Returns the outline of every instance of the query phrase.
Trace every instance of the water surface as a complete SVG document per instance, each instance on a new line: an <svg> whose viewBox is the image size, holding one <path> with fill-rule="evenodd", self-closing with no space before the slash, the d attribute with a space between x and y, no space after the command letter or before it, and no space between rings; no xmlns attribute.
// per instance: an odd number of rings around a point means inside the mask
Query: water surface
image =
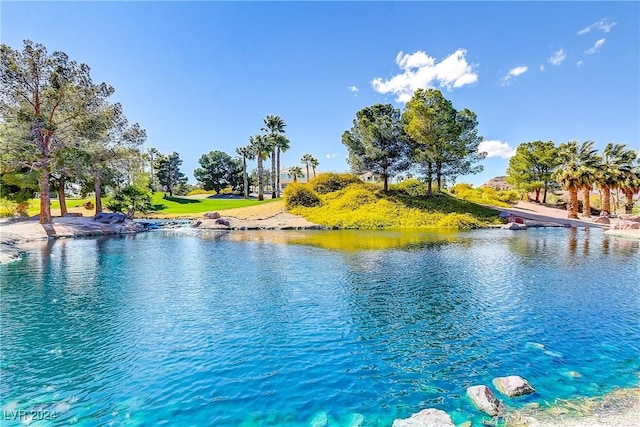
<svg viewBox="0 0 640 427"><path fill-rule="evenodd" d="M518 374L530 380L538 392L526 398L506 399L509 405L602 394L619 387L637 386L640 369L640 253L637 242L606 238L600 230L535 229L522 232L496 230L459 233L319 231L297 232L199 232L192 230L168 230L117 238L61 240L41 244L22 261L2 267L1 288L0 406L5 410L54 411L59 418L31 425L292 425L310 425L327 419L330 425L346 425L364 419L364 425L390 425L393 420L432 406L448 411L457 422L482 418L464 395L469 385L489 384L495 376Z"/></svg>

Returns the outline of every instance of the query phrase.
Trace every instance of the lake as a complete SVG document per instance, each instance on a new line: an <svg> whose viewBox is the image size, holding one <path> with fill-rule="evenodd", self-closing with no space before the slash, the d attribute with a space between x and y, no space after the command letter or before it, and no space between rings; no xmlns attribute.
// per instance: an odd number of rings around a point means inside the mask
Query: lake
<svg viewBox="0 0 640 427"><path fill-rule="evenodd" d="M22 411L58 417L31 425L158 425L277 426L344 425L390 426L392 421L431 406L447 411L456 422L484 419L465 396L467 386L490 383L494 377L516 374L528 379L538 392L526 397L504 400L511 407L563 398L601 395L619 387L636 387L640 381L640 242L605 237L601 229L486 230L455 233L330 231L204 232L189 229L157 231L130 236L37 242L23 260L2 266L0 292L1 298L0 399L5 425L19 425L10 415Z"/></svg>

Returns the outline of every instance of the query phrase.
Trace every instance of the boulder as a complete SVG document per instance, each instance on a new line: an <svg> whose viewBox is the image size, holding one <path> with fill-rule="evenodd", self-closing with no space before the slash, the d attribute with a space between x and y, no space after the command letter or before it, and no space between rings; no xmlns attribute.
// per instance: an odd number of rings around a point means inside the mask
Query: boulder
<svg viewBox="0 0 640 427"><path fill-rule="evenodd" d="M221 218L221 215L217 212L207 212L204 214L204 218L209 219L217 219Z"/></svg>
<svg viewBox="0 0 640 427"><path fill-rule="evenodd" d="M428 408L414 414L409 418L403 419L395 419L391 427L454 427L451 417L444 411L433 408Z"/></svg>
<svg viewBox="0 0 640 427"><path fill-rule="evenodd" d="M500 377L494 378L492 382L499 392L509 397L514 397L534 393L535 390L526 380L519 376L515 376Z"/></svg>
<svg viewBox="0 0 640 427"><path fill-rule="evenodd" d="M81 213L76 213L68 212L64 214L63 217L81 217L84 215Z"/></svg>
<svg viewBox="0 0 640 427"><path fill-rule="evenodd" d="M216 219L215 223L221 225L228 226L226 227L230 226L230 225L229 221L221 218L217 218L219 219Z"/></svg>
<svg viewBox="0 0 640 427"><path fill-rule="evenodd" d="M91 210L95 208L94 204L90 201L89 201L84 204L84 208L88 210Z"/></svg>
<svg viewBox="0 0 640 427"><path fill-rule="evenodd" d="M94 216L94 221L95 221L107 224L116 224L125 222L126 217L123 213L99 213Z"/></svg>
<svg viewBox="0 0 640 427"><path fill-rule="evenodd" d="M640 214L621 214L617 216L620 220L637 222L640 223Z"/></svg>
<svg viewBox="0 0 640 427"><path fill-rule="evenodd" d="M593 220L594 223L603 224L608 224L610 223L610 219L604 215Z"/></svg>
<svg viewBox="0 0 640 427"><path fill-rule="evenodd" d="M520 224L515 222L511 222L502 226L503 229L512 230L526 230L527 228L528 227L524 224Z"/></svg>
<svg viewBox="0 0 640 427"><path fill-rule="evenodd" d="M619 230L623 230L640 229L640 222L638 222L627 220L623 220L621 219L611 224L610 228L612 229Z"/></svg>
<svg viewBox="0 0 640 427"><path fill-rule="evenodd" d="M489 388L484 385L478 385L467 388L467 394L477 408L491 416L495 416L503 412L505 408L503 402L497 399Z"/></svg>

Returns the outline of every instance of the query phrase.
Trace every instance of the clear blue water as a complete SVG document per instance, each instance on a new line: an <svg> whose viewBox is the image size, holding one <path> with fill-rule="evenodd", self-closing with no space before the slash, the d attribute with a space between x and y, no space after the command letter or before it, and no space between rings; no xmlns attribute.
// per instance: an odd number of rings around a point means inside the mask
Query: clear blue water
<svg viewBox="0 0 640 427"><path fill-rule="evenodd" d="M638 386L640 368L640 250L637 242L606 238L600 230L533 229L523 232L488 230L446 235L338 232L197 233L189 230L159 231L135 236L54 241L37 245L24 260L1 267L0 405L3 410L54 411L59 418L31 425L264 425L303 426L327 420L330 427L364 419L364 425L391 425L392 421L431 406L448 411L457 422L483 419L465 396L467 386L490 383L493 377L516 374L526 377L538 391L533 396L505 401L513 408L529 402L605 394L617 387ZM405 246L384 250L358 249L356 242L383 242ZM19 421L4 420L1 425L18 425Z"/></svg>

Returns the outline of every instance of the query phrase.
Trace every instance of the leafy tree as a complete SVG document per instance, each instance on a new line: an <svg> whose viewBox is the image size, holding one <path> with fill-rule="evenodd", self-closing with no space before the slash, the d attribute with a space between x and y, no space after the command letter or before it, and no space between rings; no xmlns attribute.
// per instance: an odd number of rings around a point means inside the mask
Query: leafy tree
<svg viewBox="0 0 640 427"><path fill-rule="evenodd" d="M249 198L248 197L249 191L249 185L247 171L247 165L246 163L247 159L253 160L256 157L250 145L249 146L241 147L236 148L236 153L242 157L242 162L243 184L243 194L245 199Z"/></svg>
<svg viewBox="0 0 640 427"><path fill-rule="evenodd" d="M238 161L234 160L231 156L224 152L217 150L202 155L198 161L201 167L194 171L194 175L201 184L205 190L214 190L218 195L222 189L230 186L236 188L242 168Z"/></svg>
<svg viewBox="0 0 640 427"><path fill-rule="evenodd" d="M186 183L188 180L184 173L179 170L182 163L182 160L177 152L173 152L172 154L159 156L156 161L156 173L159 184L164 187L166 191L168 191L170 196L173 196L174 192L174 187L180 184Z"/></svg>
<svg viewBox="0 0 640 427"><path fill-rule="evenodd" d="M285 131L286 124L280 116L274 115L268 115L264 120L265 127L261 130L267 132L266 141L270 147L270 153L272 164L271 183L272 181L272 198L280 197L276 189L277 182L276 165L276 159L278 155L279 147L279 138L282 137ZM288 140L286 145L288 149Z"/></svg>
<svg viewBox="0 0 640 427"><path fill-rule="evenodd" d="M569 191L568 218L578 219L578 191L585 187L585 176L588 176L597 166L598 157L596 155L596 150L593 149L594 142L590 141L586 141L579 145L577 141L572 141L562 144L558 148L558 154L559 164L552 174L552 178L559 182L565 189Z"/></svg>
<svg viewBox="0 0 640 427"><path fill-rule="evenodd" d="M150 183L149 185L152 191L153 192L157 191L158 187L157 176L156 178L154 165L155 163L155 159L161 154L156 148L152 147L147 150L150 167Z"/></svg>
<svg viewBox="0 0 640 427"><path fill-rule="evenodd" d="M627 161L629 162L623 166L623 175L620 183L620 187L625 197L625 213L630 214L632 213L634 204L633 199L634 195L640 192L640 155L636 152L629 155Z"/></svg>
<svg viewBox="0 0 640 427"><path fill-rule="evenodd" d="M264 174L263 161L268 157L271 151L271 146L266 136L262 135L256 135L251 137L250 138L250 146L257 159L257 171L258 193L258 200L264 200L264 181L265 183Z"/></svg>
<svg viewBox="0 0 640 427"><path fill-rule="evenodd" d="M550 185L552 173L557 164L557 149L553 142L534 141L522 143L517 147L515 155L510 158L506 181L513 185L518 189L528 192L535 191L535 201L539 202L540 193L543 189L543 198L542 202L546 203L547 193Z"/></svg>
<svg viewBox="0 0 640 427"><path fill-rule="evenodd" d="M617 144L609 143L603 151L600 164L597 178L597 182L600 187L602 194L602 204L601 215L606 216L611 215L611 190L620 188L624 180L625 170L628 166L635 158L635 152L626 148L625 144Z"/></svg>
<svg viewBox="0 0 640 427"><path fill-rule="evenodd" d="M353 171L361 173L368 170L381 176L384 182L384 191L388 192L388 180L399 172L407 169L409 165L407 154L407 146L402 124L400 111L389 104L376 104L370 107L366 107L357 112L351 130L343 132L342 139L348 150L348 161Z"/></svg>
<svg viewBox="0 0 640 427"><path fill-rule="evenodd" d="M281 193L280 172L281 168L280 163L280 154L286 152L290 147L290 141L283 135L279 135L274 139L276 150L276 167L277 171L276 178L276 196L280 197Z"/></svg>
<svg viewBox="0 0 640 427"><path fill-rule="evenodd" d="M107 203L107 208L113 212L125 213L129 218L133 218L136 212L141 212L145 214L153 208L151 200L151 196L148 191L133 185L128 185L121 189L117 189L110 198L110 199Z"/></svg>
<svg viewBox="0 0 640 427"><path fill-rule="evenodd" d="M303 176L303 172L301 167L297 166L293 166L289 169L288 176L291 178L293 178L293 182L297 182L298 178L300 178Z"/></svg>
<svg viewBox="0 0 640 427"><path fill-rule="evenodd" d="M306 166L306 182L309 182L310 177L309 170L310 166L314 164L314 162L317 162L317 158L316 160L311 154L304 154L301 159L301 163ZM315 172L314 170L314 174L315 176Z"/></svg>
<svg viewBox="0 0 640 427"><path fill-rule="evenodd" d="M40 223L51 223L50 198L50 178L52 158L55 153L70 143L70 135L76 128L78 122L91 115L99 108L114 91L112 87L105 84L92 84L89 66L71 61L65 53L61 52L48 53L43 45L25 40L22 52L3 44L0 48L0 109L3 121L26 127L30 132L30 137L26 144L22 141L3 141L3 150L13 151L20 150L27 151L28 155L15 156L23 165L39 173L40 211Z"/></svg>
<svg viewBox="0 0 640 427"><path fill-rule="evenodd" d="M37 192L39 188L38 183L38 175L36 171L31 171L24 167L21 171L5 173L0 174L0 196L17 204L16 213L21 216L28 216L29 201Z"/></svg>

